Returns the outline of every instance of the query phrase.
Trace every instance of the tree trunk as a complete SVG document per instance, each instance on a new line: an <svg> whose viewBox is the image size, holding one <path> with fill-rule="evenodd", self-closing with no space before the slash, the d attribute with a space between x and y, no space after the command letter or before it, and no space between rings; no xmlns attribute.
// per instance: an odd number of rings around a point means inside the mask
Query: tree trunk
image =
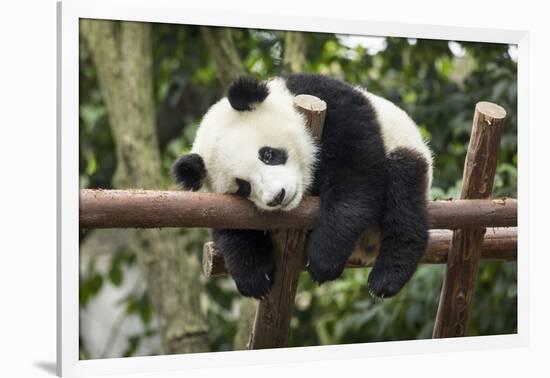
<svg viewBox="0 0 550 378"><path fill-rule="evenodd" d="M306 60L306 52L307 46L306 37L304 32L285 32L285 51L283 59L283 63L285 71L291 73L298 73L303 71Z"/></svg>
<svg viewBox="0 0 550 378"><path fill-rule="evenodd" d="M80 25L82 34L91 52L108 112L109 122L116 146L117 166L113 182L116 188L160 188L164 186L160 156L155 131L155 112L153 98L153 88L150 25L146 23L93 20L82 20ZM133 233L131 249L136 253L146 280L150 299L159 321L159 331L165 353L183 353L208 351L207 335L208 326L200 310L200 296L204 289L199 281L200 265L196 258L188 255L182 251L182 239L176 230L165 229L161 230L119 230Z"/></svg>
<svg viewBox="0 0 550 378"><path fill-rule="evenodd" d="M238 77L247 73L241 61L232 36L231 28L219 27L201 27L201 32L205 41L209 48L210 55L213 60L217 70L217 76L226 91L233 81Z"/></svg>

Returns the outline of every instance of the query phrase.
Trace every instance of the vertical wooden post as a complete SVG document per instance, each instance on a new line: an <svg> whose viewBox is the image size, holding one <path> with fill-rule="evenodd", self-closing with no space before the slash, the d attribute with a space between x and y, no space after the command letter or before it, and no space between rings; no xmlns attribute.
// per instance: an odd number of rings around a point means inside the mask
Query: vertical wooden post
<svg viewBox="0 0 550 378"><path fill-rule="evenodd" d="M465 335L469 317L469 311L476 282L482 243L485 232L484 228L469 227L455 230L453 235L436 318L432 338L456 337ZM470 141L465 162L460 199L485 199L491 196L499 151L500 140L506 112L503 108L495 104L487 102L480 102L476 105Z"/></svg>
<svg viewBox="0 0 550 378"><path fill-rule="evenodd" d="M273 230L271 234L273 239L275 266L274 283L270 293L259 303L253 328L248 345L249 349L260 349L282 347L287 346L289 337L291 316L293 311L299 275L305 264L304 250L307 231L295 229L288 230ZM319 142L321 138L326 110L326 103L318 98L310 95L299 95L295 97L294 106L306 119L306 123L314 138Z"/></svg>

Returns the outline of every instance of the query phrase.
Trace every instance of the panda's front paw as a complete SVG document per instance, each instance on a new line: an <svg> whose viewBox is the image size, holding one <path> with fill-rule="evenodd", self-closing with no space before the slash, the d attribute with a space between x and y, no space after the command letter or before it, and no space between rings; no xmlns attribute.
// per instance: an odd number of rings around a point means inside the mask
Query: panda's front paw
<svg viewBox="0 0 550 378"><path fill-rule="evenodd" d="M368 277L368 284L369 292L374 296L380 298L386 298L391 297L398 293L410 279L416 269L416 265L412 264L409 266L400 266L385 264L375 264Z"/></svg>
<svg viewBox="0 0 550 378"><path fill-rule="evenodd" d="M236 284L237 288L241 295L258 299L263 299L269 292L273 284L274 266L272 262L270 262L257 267L256 265L255 269L247 272L242 272L237 275L233 274L233 278Z"/></svg>
<svg viewBox="0 0 550 378"><path fill-rule="evenodd" d="M340 250L330 248L331 244L326 241L326 236L320 230L314 230L309 237L306 248L306 266L312 279L319 283L334 280L341 276L347 260L347 255Z"/></svg>

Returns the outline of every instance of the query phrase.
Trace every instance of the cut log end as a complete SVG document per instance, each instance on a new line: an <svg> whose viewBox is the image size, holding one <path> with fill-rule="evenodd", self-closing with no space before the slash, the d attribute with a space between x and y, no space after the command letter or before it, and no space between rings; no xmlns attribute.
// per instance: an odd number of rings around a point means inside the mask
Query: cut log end
<svg viewBox="0 0 550 378"><path fill-rule="evenodd" d="M489 102L482 101L476 104L476 111L480 113L486 117L491 118L495 120L503 120L506 116L506 110L502 107L496 104Z"/></svg>
<svg viewBox="0 0 550 378"><path fill-rule="evenodd" d="M301 94L296 96L294 100L294 106L299 109L303 109L304 111L313 112L322 112L326 111L327 106L325 101L322 100L317 97L305 94Z"/></svg>

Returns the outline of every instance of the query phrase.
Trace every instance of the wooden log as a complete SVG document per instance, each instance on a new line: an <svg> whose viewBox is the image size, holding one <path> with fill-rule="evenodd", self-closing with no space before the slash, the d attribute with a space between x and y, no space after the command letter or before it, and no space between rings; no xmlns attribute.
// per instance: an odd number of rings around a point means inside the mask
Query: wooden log
<svg viewBox="0 0 550 378"><path fill-rule="evenodd" d="M454 231L450 250L433 333L433 338L453 337L464 336L467 328L470 307L475 286L485 231L484 228L470 226ZM465 162L461 192L461 199L485 199L491 196L499 151L500 140L506 112L501 106L487 102L481 102L476 105L470 141Z"/></svg>
<svg viewBox="0 0 550 378"><path fill-rule="evenodd" d="M300 206L290 212L268 212L260 213L250 201L235 195L176 191L124 190L96 190L82 189L80 193L80 228L147 228L170 227L197 227L220 228L259 229L263 230L273 228L312 228L318 217L318 199L311 197L304 198Z"/></svg>
<svg viewBox="0 0 550 378"><path fill-rule="evenodd" d="M102 228L139 228L184 227L230 228L249 229L278 229L297 228L310 229L314 227L319 215L319 199L315 197L306 197L296 209L288 212L259 212L250 201L233 195L176 191L122 190L98 190L82 189L80 193L80 227L85 229ZM468 226L487 227L511 227L517 225L517 201L513 199L497 199L493 200L458 200L432 201L427 204L430 217L430 229L454 229Z"/></svg>
<svg viewBox="0 0 550 378"><path fill-rule="evenodd" d="M302 228L298 229L280 229L271 231L274 247L273 252L275 263L274 283L269 294L259 303L255 318L254 325L249 341L249 349L260 349L282 347L287 346L290 330L290 324L295 298L299 275L305 263L304 249L307 231ZM315 140L320 141L326 112L326 103L318 98L310 95L299 95L295 97L294 108L304 116L307 126Z"/></svg>
<svg viewBox="0 0 550 378"><path fill-rule="evenodd" d="M513 227L509 228L490 228L484 237L481 252L481 259L489 261L517 261L517 228ZM452 231L448 230L431 230L427 250L421 261L424 264L439 264L446 263L451 242L452 236ZM207 242L204 246L202 261L203 273L206 278L221 276L227 274L224 260L222 255L217 249L214 242ZM352 255L346 264L346 268L362 268L372 266L377 255L378 251L377 246L366 241L366 233L358 242ZM305 265L300 269L305 270Z"/></svg>

